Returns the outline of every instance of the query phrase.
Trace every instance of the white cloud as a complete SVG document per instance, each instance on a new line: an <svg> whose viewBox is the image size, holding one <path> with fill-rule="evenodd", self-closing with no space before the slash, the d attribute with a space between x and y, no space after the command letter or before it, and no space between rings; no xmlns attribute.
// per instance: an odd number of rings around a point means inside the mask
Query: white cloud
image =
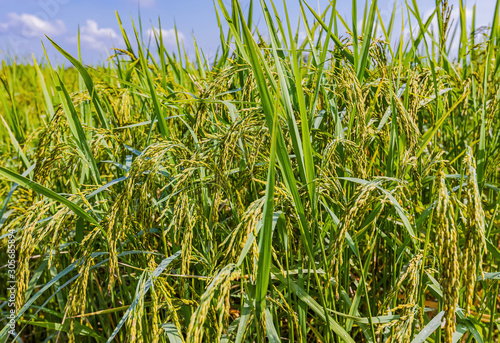
<svg viewBox="0 0 500 343"><path fill-rule="evenodd" d="M117 38L118 36L115 31L111 28L99 28L97 23L93 20L86 20L86 25L82 27L81 32L83 34L97 38Z"/></svg>
<svg viewBox="0 0 500 343"><path fill-rule="evenodd" d="M165 46L174 47L177 43L176 38L176 34L174 29L163 29L162 28L161 33ZM160 31L158 28L155 28L147 30L147 33L148 39L154 40L155 38L155 34L158 39L159 39L160 35ZM177 31L177 37L180 41L184 41L185 37L183 33L179 31Z"/></svg>
<svg viewBox="0 0 500 343"><path fill-rule="evenodd" d="M303 42L304 40L308 39L307 32L303 30L301 30L299 31L298 40L299 44Z"/></svg>
<svg viewBox="0 0 500 343"><path fill-rule="evenodd" d="M15 13L7 13L8 20L5 22L0 24L0 33L13 34L21 35L26 38L42 37L45 34L49 36L56 36L64 33L66 29L63 21L59 20L47 21L35 15L24 13L19 14Z"/></svg>
<svg viewBox="0 0 500 343"><path fill-rule="evenodd" d="M87 20L85 25L80 28L80 40L88 46L93 49L98 50L107 50L113 46L113 43L118 44L122 43L114 29L110 28L99 28L97 22L93 20ZM78 38L73 38L72 41L76 42Z"/></svg>

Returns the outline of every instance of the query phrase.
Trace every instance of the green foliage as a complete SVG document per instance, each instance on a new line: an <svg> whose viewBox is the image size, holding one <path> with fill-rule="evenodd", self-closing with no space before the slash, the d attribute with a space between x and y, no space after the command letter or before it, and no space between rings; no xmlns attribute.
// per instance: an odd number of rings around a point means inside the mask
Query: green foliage
<svg viewBox="0 0 500 343"><path fill-rule="evenodd" d="M152 48L140 41L140 26L129 37L118 18L126 49L116 50L108 65L89 67L51 41L72 66L4 64L0 70L0 225L2 266L8 262L7 236L14 231L16 254L16 336L24 342L58 341L219 342L493 342L499 338L500 186L499 54L498 1L490 29L469 28L462 0L459 4L459 22L452 23L447 1L438 2L429 18L422 18L415 0L403 10L416 30L414 36L391 46L397 20L395 6L388 22L383 22L376 1L366 3L361 28L357 22L357 1L351 27L337 13L334 0L322 14L303 1L298 4L307 39L300 42L284 1L282 17L273 1L260 1L267 32L256 29L252 0L249 13L244 13L238 1L214 3L220 32L220 51L211 62L195 44L196 61L189 61L179 42L176 53L166 50L160 29L155 36ZM0 341L17 339L8 335L7 287L0 294L2 318ZM456 59L450 50L450 31L460 41ZM347 37L338 36L339 23L348 31ZM438 31L430 33L433 18L438 22ZM9 274L1 273L0 280L6 286Z"/></svg>

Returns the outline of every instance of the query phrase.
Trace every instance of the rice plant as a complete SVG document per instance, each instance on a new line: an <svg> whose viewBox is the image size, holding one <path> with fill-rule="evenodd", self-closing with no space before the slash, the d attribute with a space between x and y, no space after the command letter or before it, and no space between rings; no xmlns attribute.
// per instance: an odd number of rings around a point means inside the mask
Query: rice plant
<svg viewBox="0 0 500 343"><path fill-rule="evenodd" d="M451 4L439 0L430 17L423 17L416 0L406 4L399 19L395 7L388 21L383 21L375 0L366 4L361 25L339 15L334 1L320 14L304 0L293 3L302 11L298 26L288 18L287 2L259 1L266 30L260 30L253 20L254 1L245 13L238 1L216 1L214 6L220 27L220 48L212 60L196 47L194 61L180 47L175 53L166 49L159 29L152 44L140 40L139 25L127 33L117 15L126 46L100 65L88 66L66 52L63 45L48 39L67 61L66 66L52 65L49 58L29 64L4 62L0 70L0 176L1 282L2 342L440 342L499 342L500 218L500 152L499 1L489 28L476 27L474 9L471 27L466 21L465 5L459 0L457 22L451 19ZM397 19L414 26L408 40L396 29ZM306 39L298 40L300 28L306 31ZM9 268L13 248L16 268ZM15 281L15 292L8 291L9 281ZM359 13L353 0L353 19ZM276 5L283 6L285 15L280 15Z"/></svg>

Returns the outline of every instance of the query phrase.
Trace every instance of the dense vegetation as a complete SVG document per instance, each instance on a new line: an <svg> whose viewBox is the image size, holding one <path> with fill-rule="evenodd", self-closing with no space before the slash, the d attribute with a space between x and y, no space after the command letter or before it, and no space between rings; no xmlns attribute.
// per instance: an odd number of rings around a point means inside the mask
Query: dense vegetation
<svg viewBox="0 0 500 343"><path fill-rule="evenodd" d="M362 24L338 17L333 3L322 14L300 1L301 26L291 24L287 14L278 16L272 3L261 4L268 32L259 32L254 24L252 4L244 14L237 0L227 9L220 0L217 7L222 45L215 59L209 61L197 48L195 61L188 60L180 45L177 52L166 51L160 29L153 41L143 43L138 32L122 32L126 47L101 66L89 67L52 42L73 66L3 64L0 74L0 141L1 285L7 285L8 230L16 231L16 337L24 342L90 341L131 342L499 342L500 221L499 216L500 120L498 109L500 95L498 2L490 28L469 27L461 0L455 22L447 2L439 3L429 18L422 18L415 0L403 9L415 34L406 41L398 36L396 11L383 23L375 2L365 7ZM2 289L2 340L15 340L10 334L7 286ZM299 26L306 31L307 39L299 41Z"/></svg>

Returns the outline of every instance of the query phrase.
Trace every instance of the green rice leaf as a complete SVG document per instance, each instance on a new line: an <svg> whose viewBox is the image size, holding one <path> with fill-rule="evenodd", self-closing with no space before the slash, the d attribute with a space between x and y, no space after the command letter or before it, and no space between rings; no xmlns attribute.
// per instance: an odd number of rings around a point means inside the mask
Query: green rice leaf
<svg viewBox="0 0 500 343"><path fill-rule="evenodd" d="M0 167L0 175L9 180L40 194L50 198L61 203L65 205L77 215L82 218L91 223L99 227L99 223L83 209L74 203L65 198L51 190L41 185L22 176L3 167Z"/></svg>

